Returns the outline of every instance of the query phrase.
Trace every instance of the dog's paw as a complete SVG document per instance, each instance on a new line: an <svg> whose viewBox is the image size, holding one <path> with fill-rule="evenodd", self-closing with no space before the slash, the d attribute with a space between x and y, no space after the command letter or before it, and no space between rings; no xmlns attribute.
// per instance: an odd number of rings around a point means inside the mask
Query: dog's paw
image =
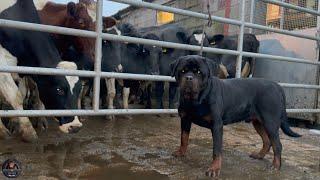
<svg viewBox="0 0 320 180"><path fill-rule="evenodd" d="M214 168L212 167L208 169L205 174L207 175L205 176L217 178L220 176L220 168Z"/></svg>
<svg viewBox="0 0 320 180"><path fill-rule="evenodd" d="M255 152L252 153L248 156L254 159L259 159L260 160L264 158L264 156L259 153Z"/></svg>
<svg viewBox="0 0 320 180"><path fill-rule="evenodd" d="M171 154L175 157L185 157L186 153L187 152L180 149L179 149Z"/></svg>

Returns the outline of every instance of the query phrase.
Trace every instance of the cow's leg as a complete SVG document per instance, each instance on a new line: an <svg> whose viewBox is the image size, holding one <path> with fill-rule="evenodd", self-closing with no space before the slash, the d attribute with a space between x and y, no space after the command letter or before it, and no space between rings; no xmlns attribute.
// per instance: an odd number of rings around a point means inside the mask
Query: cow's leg
<svg viewBox="0 0 320 180"><path fill-rule="evenodd" d="M20 91L23 95L25 97L24 100L24 109L43 110L45 110L45 106L44 105L40 99L39 93L37 85L33 80L31 77L27 77L27 76L23 78L23 81L20 81L19 87ZM37 127L40 131L44 131L48 129L48 125L47 118L45 117L34 117L30 118L31 122L34 122L35 127ZM27 87L26 88L26 89L23 88Z"/></svg>
<svg viewBox="0 0 320 180"><path fill-rule="evenodd" d="M129 102L130 88L128 87L124 87L123 90L123 108L125 109L129 109L129 104L128 100ZM125 117L125 118L129 119L133 118L132 117L128 115L123 117Z"/></svg>
<svg viewBox="0 0 320 180"><path fill-rule="evenodd" d="M23 110L23 100L24 98L22 94L19 90L12 77L9 73L0 73L0 94L4 97L1 99L5 99L10 106L15 110ZM19 127L19 131L24 141L31 142L35 141L37 139L37 135L28 117L20 117L18 118L13 118L12 121L18 121Z"/></svg>
<svg viewBox="0 0 320 180"><path fill-rule="evenodd" d="M163 103L164 86L164 82L158 81L160 82L156 82L156 101L157 103L156 108L158 109L162 109L164 108Z"/></svg>
<svg viewBox="0 0 320 180"><path fill-rule="evenodd" d="M241 73L241 77L244 78L248 77L250 73L250 65L248 61L246 62L245 63L245 64L243 68Z"/></svg>
<svg viewBox="0 0 320 180"><path fill-rule="evenodd" d="M252 58L250 65L251 66L250 71L249 77L252 78L253 76L253 74L255 70L256 59L254 58Z"/></svg>
<svg viewBox="0 0 320 180"><path fill-rule="evenodd" d="M79 101L78 103L78 107L81 109L87 109L89 108L91 103L91 99L88 97L87 97L90 91L91 87L89 82L83 81L82 82L82 89L80 95Z"/></svg>
<svg viewBox="0 0 320 180"><path fill-rule="evenodd" d="M152 83L151 82L149 83L148 84L146 88L146 98L147 102L146 107L147 109L151 109L152 107L152 101L151 103L152 95Z"/></svg>
<svg viewBox="0 0 320 180"><path fill-rule="evenodd" d="M7 139L10 135L9 131L8 130L4 125L2 122L1 117L0 120L0 139Z"/></svg>
<svg viewBox="0 0 320 180"><path fill-rule="evenodd" d="M176 96L177 92L177 83L173 82L170 82L169 87L169 109L175 109L176 107L177 100ZM169 115L172 117L175 117L175 115L173 114Z"/></svg>
<svg viewBox="0 0 320 180"><path fill-rule="evenodd" d="M111 79L106 79L107 93L107 99L108 105L108 109L114 109L114 105L113 104L116 93L115 84L115 79L113 78L109 78ZM114 119L114 115L109 115L111 116L107 116L107 119Z"/></svg>

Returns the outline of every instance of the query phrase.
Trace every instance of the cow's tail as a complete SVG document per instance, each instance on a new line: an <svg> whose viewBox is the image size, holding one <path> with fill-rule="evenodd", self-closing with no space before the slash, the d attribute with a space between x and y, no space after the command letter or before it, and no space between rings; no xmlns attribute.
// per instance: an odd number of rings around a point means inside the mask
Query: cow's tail
<svg viewBox="0 0 320 180"><path fill-rule="evenodd" d="M281 119L281 126L280 126L283 132L287 135L291 137L300 137L303 136L293 131L292 130L289 125L288 123L288 119L286 109L285 111L286 103L286 102L284 90L280 87L281 94L283 106L284 107L282 112Z"/></svg>

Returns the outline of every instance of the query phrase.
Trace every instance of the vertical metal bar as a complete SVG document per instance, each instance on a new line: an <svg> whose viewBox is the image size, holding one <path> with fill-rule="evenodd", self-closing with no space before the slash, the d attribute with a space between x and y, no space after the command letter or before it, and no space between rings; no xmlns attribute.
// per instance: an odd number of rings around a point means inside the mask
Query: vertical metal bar
<svg viewBox="0 0 320 180"><path fill-rule="evenodd" d="M101 67L102 47L102 43L101 45L102 39L102 16L103 0L97 0L96 13L96 32L97 34L95 46L95 63L94 68L95 72L94 83L93 105L93 109L94 111L98 111L99 109L100 85L101 71Z"/></svg>
<svg viewBox="0 0 320 180"><path fill-rule="evenodd" d="M285 11L284 7L280 6L280 27L278 28L283 29L284 25L284 9ZM280 1L285 2L285 0L282 0Z"/></svg>
<svg viewBox="0 0 320 180"><path fill-rule="evenodd" d="M319 102L320 92L318 89L316 90L315 103L314 107L315 109L319 108L320 100ZM316 56L318 63L320 60L320 41L316 41L316 52L317 52ZM316 34L316 37L320 37L320 16L317 16ZM320 68L318 65L316 69L316 75L315 73L316 79L316 85L319 85L320 81L320 76L319 78L320 72ZM315 122L315 124L319 124L320 122L320 116L318 114L314 114ZM317 3L317 11L320 12L320 0L318 0Z"/></svg>
<svg viewBox="0 0 320 180"><path fill-rule="evenodd" d="M251 0L250 15L250 23L254 23L254 19L256 4L256 0ZM249 31L249 33L253 33L253 28L250 28Z"/></svg>
<svg viewBox="0 0 320 180"><path fill-rule="evenodd" d="M241 78L242 61L243 53L243 41L244 37L245 19L245 5L246 1L244 0L242 0L241 3L241 20L240 33L238 39L238 51L241 53L238 56L236 66L236 78Z"/></svg>

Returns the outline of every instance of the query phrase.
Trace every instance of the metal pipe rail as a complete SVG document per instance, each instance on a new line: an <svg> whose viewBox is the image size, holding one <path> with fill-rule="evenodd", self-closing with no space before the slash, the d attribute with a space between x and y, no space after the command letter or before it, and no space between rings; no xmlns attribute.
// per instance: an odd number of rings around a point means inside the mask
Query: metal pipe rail
<svg viewBox="0 0 320 180"><path fill-rule="evenodd" d="M25 116L46 116L91 115L132 114L143 114L176 113L176 110L171 109L167 110L137 110L133 109L127 110L100 110L98 105L99 97L100 78L111 78L130 79L141 80L164 81L174 82L175 80L171 77L166 76L144 75L106 72L101 72L101 40L104 39L115 41L129 42L161 46L162 47L175 48L196 51L200 51L200 46L196 46L144 39L107 34L102 33L102 27L101 23L102 15L102 0L98 0L97 5L96 32L68 28L45 25L0 19L0 27L6 27L60 34L96 38L96 52L95 71L89 71L69 70L29 67L18 67L6 66L0 67L0 72L12 72L30 74L55 75L65 75L89 77L94 77L94 101L93 110L29 110L25 111L13 110L0 110L0 117ZM242 31L237 51L205 47L202 51L210 53L229 54L239 56L237 64L241 64L242 56L256 57L282 61L320 65L320 63L303 59L246 52L242 52L242 44L241 36L243 36L243 31L245 27L269 31L307 39L319 41L320 37L311 36L284 30L280 30L252 23L245 22L243 17L240 21L227 18L212 16L212 20L223 23L241 26ZM131 0L110 0L117 2L129 4L134 6L169 12L206 20L210 17L206 14L189 11L141 1ZM283 87L297 88L320 89L320 86L314 85L280 83ZM320 112L320 109L288 109L288 112L293 113L309 112L314 113ZM280 4L289 8L295 8L308 13L315 14L315 12L299 7L291 7L294 5ZM242 3L242 13L244 13L245 3ZM320 15L317 11L316 15Z"/></svg>
<svg viewBox="0 0 320 180"><path fill-rule="evenodd" d="M51 117L72 116L93 116L114 115L135 115L144 114L148 115L155 114L177 114L179 110L175 109L100 109L98 110L44 110L22 110L24 111L18 110L0 110L0 117L8 117L6 118L15 117ZM320 113L320 109L287 109L287 113Z"/></svg>

